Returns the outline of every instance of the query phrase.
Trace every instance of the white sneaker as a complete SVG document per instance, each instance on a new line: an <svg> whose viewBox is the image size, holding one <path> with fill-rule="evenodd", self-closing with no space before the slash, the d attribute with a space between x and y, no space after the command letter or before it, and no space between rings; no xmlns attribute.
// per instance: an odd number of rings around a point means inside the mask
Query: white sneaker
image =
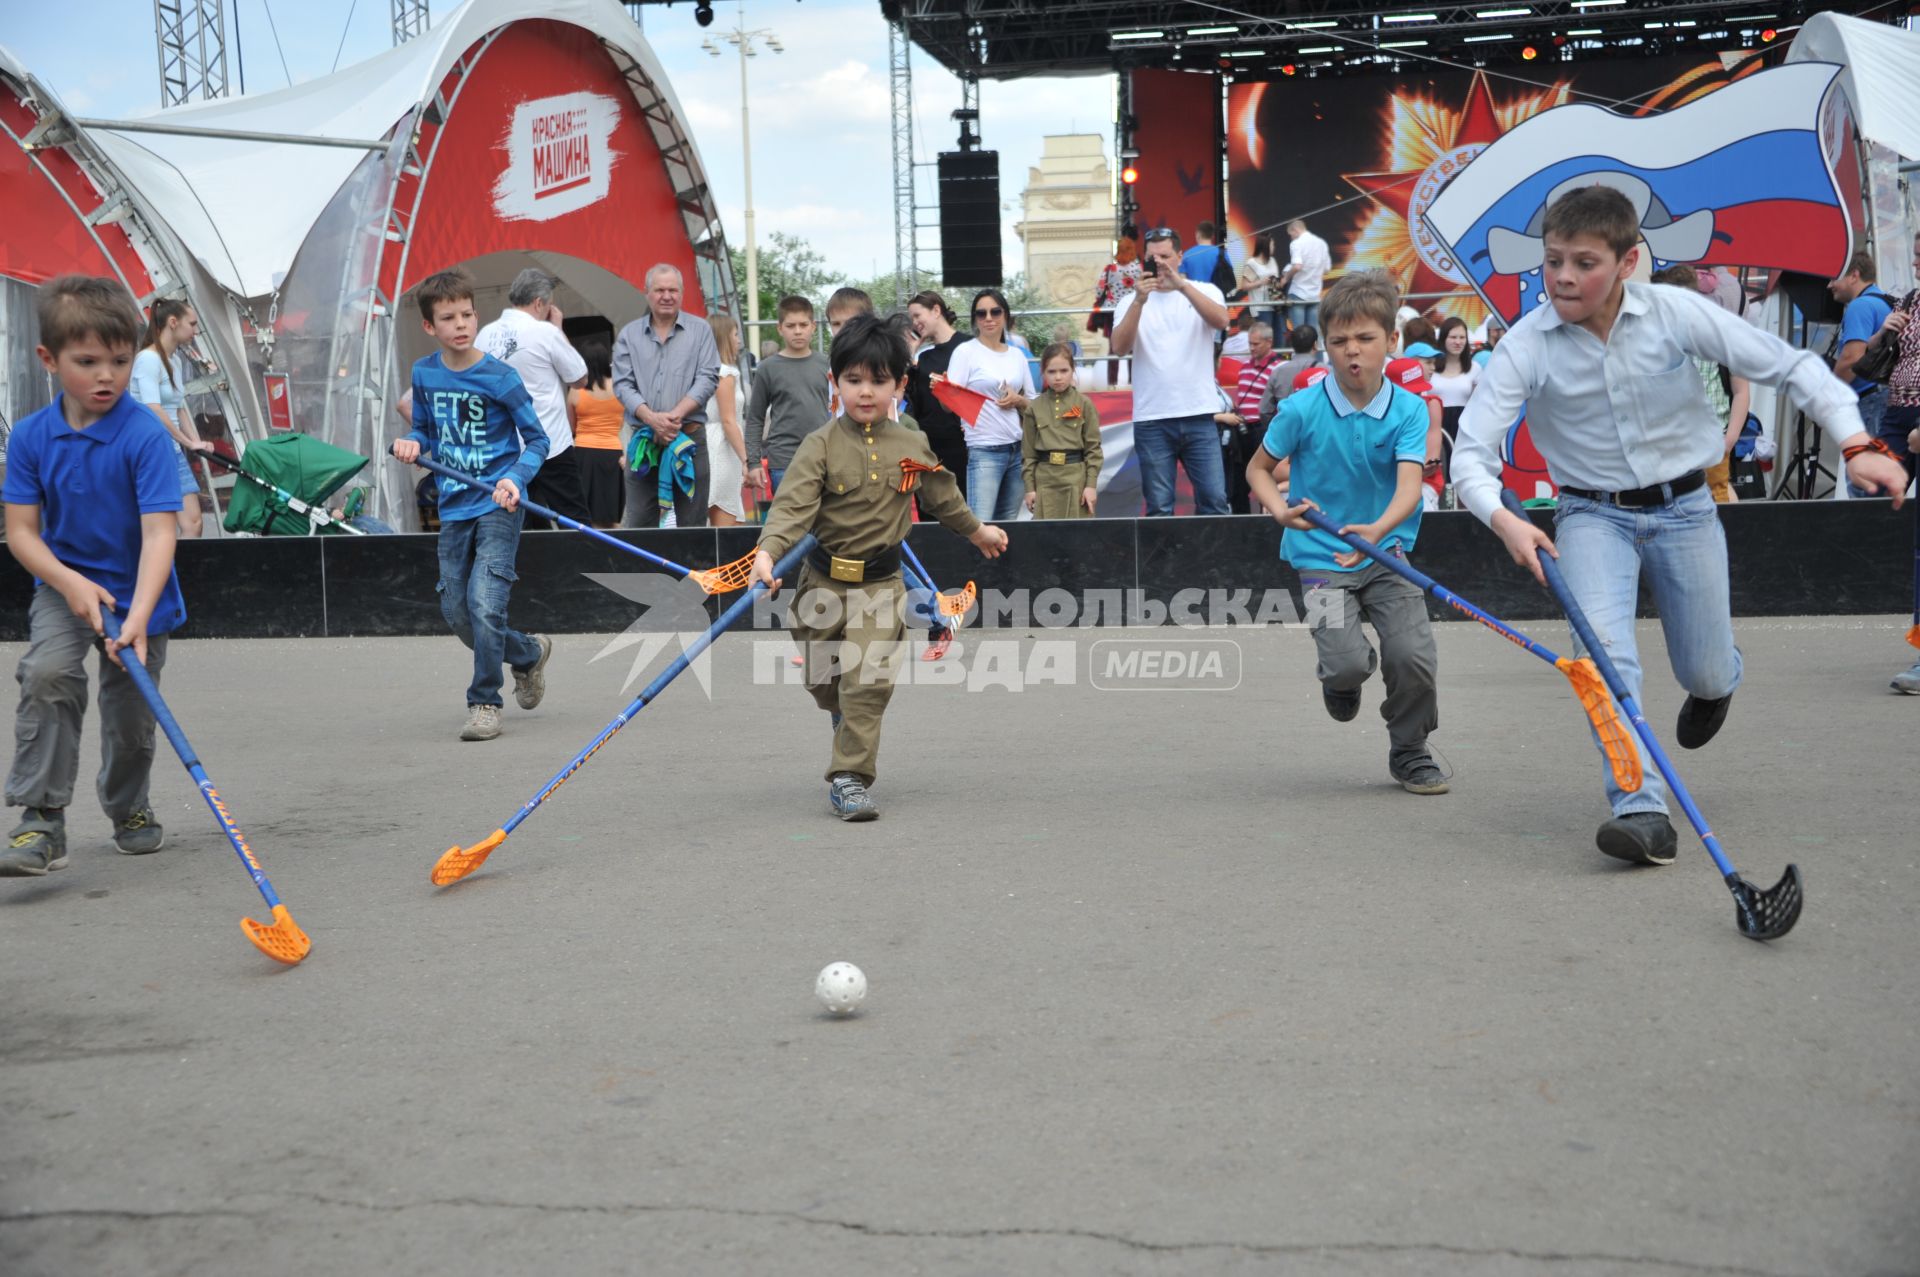
<svg viewBox="0 0 1920 1277"><path fill-rule="evenodd" d="M1920 661L1910 668L1893 677L1890 685L1893 690L1910 695L1920 695Z"/></svg>
<svg viewBox="0 0 1920 1277"><path fill-rule="evenodd" d="M499 707L487 705L470 705L466 722L460 734L460 739L464 741L482 741L494 739L501 734Z"/></svg>

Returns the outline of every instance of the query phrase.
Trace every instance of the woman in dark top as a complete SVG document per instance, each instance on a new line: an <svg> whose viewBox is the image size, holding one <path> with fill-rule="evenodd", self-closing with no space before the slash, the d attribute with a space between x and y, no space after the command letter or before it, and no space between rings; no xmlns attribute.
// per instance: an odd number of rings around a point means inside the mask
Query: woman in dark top
<svg viewBox="0 0 1920 1277"><path fill-rule="evenodd" d="M909 299L907 312L915 331L924 343L909 374L908 398L910 411L943 466L957 478L961 492L965 496L968 455L963 423L931 393L931 376L945 373L955 350L969 339L969 335L954 329L955 316L938 291L926 290Z"/></svg>

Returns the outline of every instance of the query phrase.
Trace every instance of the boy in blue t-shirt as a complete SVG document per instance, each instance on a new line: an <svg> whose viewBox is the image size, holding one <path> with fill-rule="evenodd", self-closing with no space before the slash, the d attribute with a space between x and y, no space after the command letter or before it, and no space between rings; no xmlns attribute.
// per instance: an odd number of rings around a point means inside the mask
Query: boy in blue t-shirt
<svg viewBox="0 0 1920 1277"><path fill-rule="evenodd" d="M185 621L185 608L172 566L181 498L175 445L158 417L126 395L140 329L140 316L128 291L111 279L69 275L44 284L38 300L39 359L61 388L55 402L18 423L10 435L3 491L7 549L37 580L29 612L29 645L17 671L16 751L6 787L6 804L26 809L0 856L0 876L40 876L67 865L65 810L72 797L87 690L85 656L91 646L103 650L98 697L103 757L96 788L122 854L146 854L160 850L164 835L148 804L156 720L123 666L120 651L130 646L157 681L166 660L166 634ZM104 640L103 604L119 618L120 639Z"/></svg>
<svg viewBox="0 0 1920 1277"><path fill-rule="evenodd" d="M1282 401L1246 473L1252 491L1285 528L1280 551L1300 575L1325 704L1337 722L1357 717L1361 687L1378 663L1388 692L1380 708L1390 736L1389 772L1404 788L1415 794L1444 794L1450 787L1428 752L1427 737L1437 726L1437 653L1421 588L1305 522L1301 515L1310 504L1348 531L1403 557L1413 548L1420 521L1422 476L1428 453L1429 415L1422 399L1389 383L1383 373L1393 342L1398 293L1383 273L1346 275L1327 290L1319 308L1333 375ZM1290 509L1273 476L1281 464L1290 462ZM1371 622L1380 640L1378 658L1359 626L1362 619Z"/></svg>
<svg viewBox="0 0 1920 1277"><path fill-rule="evenodd" d="M461 270L430 275L417 289L424 329L439 343L439 351L416 362L412 372L412 432L394 443L393 456L409 464L426 451L442 464L494 484L491 494L451 479L439 478L440 605L451 630L474 654L473 676L466 695L468 715L459 738L468 741L494 740L500 733L502 664L512 668L517 705L533 710L544 696L544 670L552 649L551 640L509 628L508 605L524 512L519 505L522 494L550 446L520 375L502 361L475 348L474 280Z"/></svg>

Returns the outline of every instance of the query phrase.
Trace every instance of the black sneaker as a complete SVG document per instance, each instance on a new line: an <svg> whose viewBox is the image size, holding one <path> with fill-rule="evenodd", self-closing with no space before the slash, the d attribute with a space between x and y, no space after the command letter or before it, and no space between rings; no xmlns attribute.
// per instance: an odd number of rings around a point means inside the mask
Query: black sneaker
<svg viewBox="0 0 1920 1277"><path fill-rule="evenodd" d="M1677 849L1677 835L1667 815L1663 812L1639 811L1611 818L1600 826L1596 834L1596 845L1605 855L1631 863L1665 865L1673 863Z"/></svg>
<svg viewBox="0 0 1920 1277"><path fill-rule="evenodd" d="M1348 722L1356 718L1361 706L1361 694L1359 690L1339 691L1323 684L1323 701L1328 712L1335 721Z"/></svg>
<svg viewBox="0 0 1920 1277"><path fill-rule="evenodd" d="M164 831L150 809L144 809L115 824L113 838L114 845L122 854L131 855L151 854L160 850L164 843Z"/></svg>
<svg viewBox="0 0 1920 1277"><path fill-rule="evenodd" d="M0 877L44 876L48 872L66 867L68 860L63 816L28 807L23 813L23 819L10 835L7 846L0 850Z"/></svg>
<svg viewBox="0 0 1920 1277"><path fill-rule="evenodd" d="M1441 770L1429 757L1414 763L1403 769L1392 772L1395 780L1408 792L1421 795L1437 795L1449 792L1450 787Z"/></svg>
<svg viewBox="0 0 1920 1277"><path fill-rule="evenodd" d="M1723 698L1703 699L1689 695L1681 707L1676 726L1676 741L1683 749L1698 749L1713 739L1725 721L1732 697L1731 693Z"/></svg>
<svg viewBox="0 0 1920 1277"><path fill-rule="evenodd" d="M871 821L879 816L879 811L867 791L864 783L851 773L841 773L834 776L830 784L830 803L842 821L855 822Z"/></svg>

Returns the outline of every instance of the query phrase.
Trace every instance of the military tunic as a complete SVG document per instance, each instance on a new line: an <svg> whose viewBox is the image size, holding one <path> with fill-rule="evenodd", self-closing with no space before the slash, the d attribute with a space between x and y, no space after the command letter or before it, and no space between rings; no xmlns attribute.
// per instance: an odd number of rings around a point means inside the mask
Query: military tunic
<svg viewBox="0 0 1920 1277"><path fill-rule="evenodd" d="M1037 494L1034 517L1045 519L1092 517L1080 501L1083 488L1097 488L1103 461L1097 412L1089 399L1075 387L1063 393L1047 390L1040 393L1022 413L1022 470L1026 492Z"/></svg>
<svg viewBox="0 0 1920 1277"><path fill-rule="evenodd" d="M955 476L940 467L927 439L909 419L860 425L843 415L803 439L785 473L757 546L777 561L808 532L847 575L864 575L865 562L891 554L907 537L916 495L923 511L957 534L970 537L981 525L959 493ZM906 655L905 589L897 563L885 575L856 580L837 579L808 563L802 567L792 605L790 631L805 655L805 682L820 708L842 715L826 779L846 771L870 786L875 781L881 720Z"/></svg>

